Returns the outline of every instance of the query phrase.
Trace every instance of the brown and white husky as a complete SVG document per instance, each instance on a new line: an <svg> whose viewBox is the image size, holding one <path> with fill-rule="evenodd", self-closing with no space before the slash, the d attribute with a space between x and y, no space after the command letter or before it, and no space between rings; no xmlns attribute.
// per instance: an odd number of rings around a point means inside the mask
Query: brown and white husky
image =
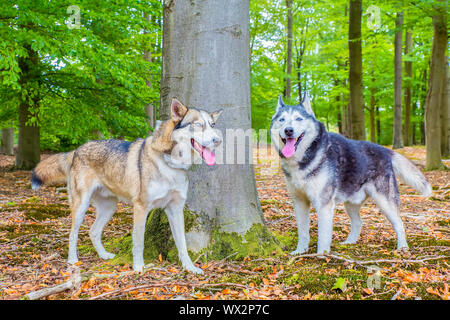
<svg viewBox="0 0 450 320"><path fill-rule="evenodd" d="M32 178L32 187L34 191L44 184L67 183L72 220L69 242L68 263L73 264L77 262L77 241L79 229L90 203L96 210L96 219L90 230L90 237L100 257L104 259L114 258L114 254L107 252L101 242L102 231L115 212L118 200L132 203L134 210L134 222L132 235L133 245L133 270L143 271L144 263L143 254L145 225L149 211L155 208L164 208L167 214L181 263L186 270L196 273L202 273L202 269L195 267L188 254L185 237L183 212L188 188L188 179L187 170L192 163L199 163L203 160L209 165L215 165L214 149L222 142L219 131L213 128L221 110L211 113L202 110L185 107L179 100L173 99L171 105L171 118L161 123L152 136L131 142L116 140L89 141L74 151L52 155L39 163L33 171Z"/></svg>

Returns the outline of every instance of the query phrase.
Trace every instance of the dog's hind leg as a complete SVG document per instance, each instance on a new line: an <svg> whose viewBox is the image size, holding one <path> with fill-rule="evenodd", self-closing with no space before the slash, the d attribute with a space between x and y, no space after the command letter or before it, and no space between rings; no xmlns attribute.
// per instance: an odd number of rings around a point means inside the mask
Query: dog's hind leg
<svg viewBox="0 0 450 320"><path fill-rule="evenodd" d="M107 252L102 244L101 239L102 233L105 226L109 221L115 212L117 205L117 199L113 197L102 197L94 194L92 202L96 210L96 219L91 227L90 232L90 237L93 244L100 258L105 259L112 259L115 255L111 253Z"/></svg>
<svg viewBox="0 0 450 320"><path fill-rule="evenodd" d="M172 233L178 252L179 258L181 262L183 267L188 271L199 274L202 274L203 272L200 268L196 267L191 260L188 254L185 236L184 221L183 206L184 208L184 201L174 201L169 203L165 210L167 214L170 226Z"/></svg>
<svg viewBox="0 0 450 320"><path fill-rule="evenodd" d="M301 254L307 251L309 246L310 236L309 232L310 222L309 212L310 208L310 202L306 196L302 195L294 194L293 198L294 208L295 213L298 232L298 241L296 250L289 253L292 255L296 255Z"/></svg>
<svg viewBox="0 0 450 320"><path fill-rule="evenodd" d="M397 250L408 249L407 241L406 240L404 226L400 216L399 208L395 200L389 198L382 193L378 192L374 192L371 196L376 204L385 215L391 223L397 236Z"/></svg>
<svg viewBox="0 0 450 320"><path fill-rule="evenodd" d="M360 212L361 204L354 204L352 203L346 202L344 203L345 209L351 220L351 230L346 240L340 243L343 244L352 244L356 243L360 234L361 229L362 225L362 220L360 216Z"/></svg>

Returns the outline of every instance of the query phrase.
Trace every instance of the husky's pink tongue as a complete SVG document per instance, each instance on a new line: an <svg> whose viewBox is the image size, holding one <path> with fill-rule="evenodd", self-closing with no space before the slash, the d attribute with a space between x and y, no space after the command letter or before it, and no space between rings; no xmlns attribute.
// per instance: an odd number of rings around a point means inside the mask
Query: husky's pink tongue
<svg viewBox="0 0 450 320"><path fill-rule="evenodd" d="M285 145L282 150L282 154L287 158L291 157L295 152L295 147L296 139L294 138L287 138L286 141Z"/></svg>
<svg viewBox="0 0 450 320"><path fill-rule="evenodd" d="M216 162L215 154L207 148L203 146L202 147L202 156L204 159L207 165L211 166L215 164Z"/></svg>

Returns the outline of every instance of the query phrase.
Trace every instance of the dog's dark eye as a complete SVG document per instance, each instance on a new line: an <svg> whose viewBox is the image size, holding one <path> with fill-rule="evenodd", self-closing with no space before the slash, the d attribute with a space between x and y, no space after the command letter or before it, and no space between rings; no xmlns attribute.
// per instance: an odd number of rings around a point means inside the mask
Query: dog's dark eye
<svg viewBox="0 0 450 320"><path fill-rule="evenodd" d="M304 120L302 118L298 117L297 116L296 120L299 121Z"/></svg>
<svg viewBox="0 0 450 320"><path fill-rule="evenodd" d="M214 121L213 123L212 123L209 125L213 128L215 125Z"/></svg>
<svg viewBox="0 0 450 320"><path fill-rule="evenodd" d="M280 122L284 122L286 120L284 118L280 118L279 120Z"/></svg>

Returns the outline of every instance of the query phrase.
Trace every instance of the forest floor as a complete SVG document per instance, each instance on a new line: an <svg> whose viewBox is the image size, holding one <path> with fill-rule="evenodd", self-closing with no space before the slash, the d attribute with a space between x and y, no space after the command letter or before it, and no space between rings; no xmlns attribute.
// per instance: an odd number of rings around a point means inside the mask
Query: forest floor
<svg viewBox="0 0 450 320"><path fill-rule="evenodd" d="M395 251L396 237L391 225L370 200L362 208L363 229L358 243L354 245L340 245L349 232L349 220L342 205L338 205L335 212L332 251L329 256L315 256L317 237L317 220L315 214L311 215L311 240L309 253L300 257L292 257L288 253L296 248L297 232L291 197L286 188L283 175L279 167L270 164L278 155L264 155L266 149L262 148L259 155L255 152L255 174L259 196L268 227L280 242L284 253L265 257L248 257L236 260L231 257L218 261L196 262L205 271L205 275L193 275L182 270L179 264L159 259L151 260L144 274L134 273L130 265L114 265L99 258L93 249L87 232L95 217L92 207L88 212L80 232L79 245L79 262L74 268L66 265L68 238L71 222L66 193L54 187L43 188L35 193L30 188L30 171L11 171L15 158L0 155L0 299L27 299L26 294L40 289L53 287L72 279L81 272L82 283L60 293L47 296L46 299L449 299L450 203L450 171L424 172L434 188L430 198L419 197L412 188L400 183L401 215L405 225L410 250L406 252ZM130 234L132 227L132 207L120 203L117 212L105 229L103 240ZM398 150L422 169L425 161L424 147L409 147ZM109 247L111 251L117 252L118 248Z"/></svg>

